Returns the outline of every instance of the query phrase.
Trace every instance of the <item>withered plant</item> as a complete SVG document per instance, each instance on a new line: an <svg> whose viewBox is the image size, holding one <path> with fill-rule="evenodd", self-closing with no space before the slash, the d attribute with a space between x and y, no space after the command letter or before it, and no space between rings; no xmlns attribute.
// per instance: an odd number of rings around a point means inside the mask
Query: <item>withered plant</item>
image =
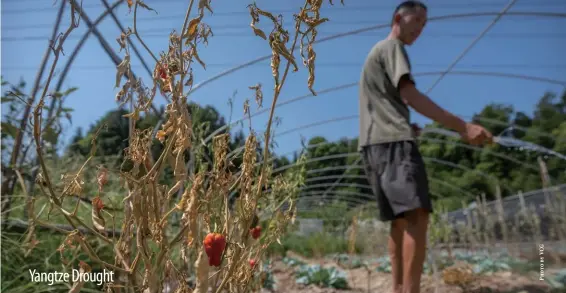
<svg viewBox="0 0 566 293"><path fill-rule="evenodd" d="M115 88L119 88L116 99L120 106L130 107L130 133L121 168L99 166L96 182L85 182L83 174L86 169L98 168L90 163L96 152L96 138L101 129L94 136L91 153L80 169L61 177L64 188L59 192L53 188L55 182L44 162L40 134L45 91L33 113L34 133L41 170L38 180L43 193L50 201L53 211L62 214L74 230L59 230L68 235L58 250L62 259L67 260L68 269L80 266L69 257L80 251L89 256L89 264L115 272L114 284L106 284L106 292L162 292L166 284L178 292L252 292L261 288L261 259L268 246L278 241L295 215L295 200L305 173L302 157L296 169L287 174L273 175L269 164L270 136L276 104L290 69L299 70L294 52L298 43L303 63L309 72L308 87L314 95L315 65L314 45L318 26L329 19L319 16L323 0L308 0L294 17L295 26L292 34L283 28L283 15L275 16L253 4L249 5L252 33L266 40L272 53L271 66L274 83L274 93L265 135L262 159L258 154L259 141L254 131L247 137L240 172L236 173L229 154L229 134L218 134L209 145L205 145L195 129L187 104L188 96L194 81L192 66L197 63L204 68L206 63L199 56L199 51L213 35L211 27L205 23L205 11L212 13L211 0L190 1L180 33L173 31L170 35L167 49L158 55L150 50L137 29L137 17L141 10L154 11L142 0L128 0L127 4L134 16L132 29L122 32L117 41L124 55L123 60L117 67ZM155 64L152 86L147 87L141 79L134 79L130 65L130 36L134 36L151 55ZM120 179L124 187L123 209L119 231L115 230L115 214L105 210L105 186L111 177ZM73 211L65 210L63 203L71 195L80 197L86 184L97 184L99 193L92 199L91 226L79 217L79 203ZM153 129L136 129L136 123L160 96L167 101L165 122ZM90 245L94 238L113 248L114 260L102 259ZM76 2L71 0L73 26L60 39L55 51L55 66L65 38L79 24L75 20ZM28 241L33 243L34 225L51 226L37 219L31 201ZM263 101L261 85L250 86L260 108ZM269 34L255 26L262 18L273 24ZM162 178L167 167L173 171L173 182L164 183ZM161 143L162 149L158 157L152 157L152 147ZM70 292L78 292L84 284L73 284ZM232 205L229 199L231 193L239 195ZM91 270L86 263L79 263L82 270ZM213 157L198 155L211 150ZM198 16L190 19L193 10L198 10ZM249 115L249 105L246 101L244 112ZM187 281L192 275L195 279L194 285ZM259 211L268 218L258 218ZM261 230L262 221L267 229Z"/></svg>

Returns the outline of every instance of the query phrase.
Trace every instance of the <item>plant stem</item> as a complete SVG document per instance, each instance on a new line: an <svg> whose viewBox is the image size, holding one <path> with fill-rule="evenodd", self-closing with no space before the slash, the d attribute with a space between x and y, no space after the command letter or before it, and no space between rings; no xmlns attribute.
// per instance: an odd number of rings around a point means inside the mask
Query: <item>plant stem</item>
<svg viewBox="0 0 566 293"><path fill-rule="evenodd" d="M282 88L285 82L291 65L291 61L287 60L286 68L279 84L275 89L275 91L271 107L265 136L264 153L264 157L262 169L258 185L258 195L261 191L261 190L265 176L265 171L267 163L267 159L269 152L269 141L271 130L272 123L276 104ZM290 52L294 52L298 37L300 33L298 27L301 20L297 18L297 27L294 38L292 46ZM308 5L308 0L304 5L302 9L304 10Z"/></svg>
<svg viewBox="0 0 566 293"><path fill-rule="evenodd" d="M54 44L64 10L66 1L62 1L60 8L58 12L55 25L53 28L51 39L53 42L48 45L43 57L40 67L35 79L34 86L26 103L27 105L24 110L23 116L20 122L19 130L16 134L10 160L9 170L15 169L18 162L25 130L26 130L33 103L34 103L36 95L39 89L41 79L45 70L52 49L52 45ZM4 218L8 219L9 215L10 205L12 201L10 195L12 195L14 190L16 177L9 173L7 174L2 174L7 178L3 178L1 189L2 204L2 210L7 211ZM52 76L52 70L44 90L48 88L49 82ZM69 33L73 28L74 24L72 24L67 31ZM71 13L73 13L73 8L71 5ZM28 215L24 210L24 216ZM63 37L60 42L64 41Z"/></svg>
<svg viewBox="0 0 566 293"><path fill-rule="evenodd" d="M142 39L137 29L137 17L138 1L136 1L134 8L134 18L133 23L134 29L134 33L136 36L138 40L142 45L149 53L155 61L157 63L159 63L158 59L156 57L153 53L145 43Z"/></svg>
<svg viewBox="0 0 566 293"><path fill-rule="evenodd" d="M181 89L183 89L184 79L185 75L183 53L183 36L185 33L185 31L189 22L189 19L193 4L194 4L194 0L190 0L189 6L188 6L185 17L180 36L179 52L180 60L180 68L181 72L180 81ZM184 95L183 90L181 90L181 99Z"/></svg>

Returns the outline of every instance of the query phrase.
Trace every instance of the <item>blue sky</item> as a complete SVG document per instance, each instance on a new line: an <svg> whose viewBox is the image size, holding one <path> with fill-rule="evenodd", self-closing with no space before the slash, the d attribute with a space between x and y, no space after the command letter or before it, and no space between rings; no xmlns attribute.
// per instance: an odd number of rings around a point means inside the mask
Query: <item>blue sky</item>
<svg viewBox="0 0 566 293"><path fill-rule="evenodd" d="M563 52L566 47L566 33L557 28L566 27L566 19L525 16L505 16L495 26L455 67L455 71L493 72L518 74L562 80L566 80L566 63ZM1 29L2 36L1 73L6 80L16 82L22 77L31 86L50 36L60 0L54 5L52 0L2 0ZM511 104L519 111L531 112L539 97L546 91L561 92L565 87L545 83L489 76L465 75L447 75L429 95L440 105L459 115L471 116L490 102ZM208 47L201 46L200 56L207 65L207 70L194 66L195 84L234 66L271 53L267 42L253 35L246 7L252 1L236 0L213 0L212 5L215 13L206 15L205 20L216 35L210 39ZM106 112L117 107L114 98L118 90L113 87L117 70L94 36L89 39L77 58L64 84L68 87L76 86L80 89L68 99L67 106L74 108L73 123L66 132L65 139L69 138L77 127L86 128ZM493 15L430 22L420 39L408 49L419 89L426 91L439 75L418 76L418 72L442 72L493 19ZM362 64L373 44L386 36L389 30L383 29L337 39L316 45L317 59L315 90L319 91L344 84L357 82ZM224 116L229 117L228 99L237 90L233 118L240 118L243 113L243 101L248 97L253 103L253 92L247 87L262 82L264 89L264 108L271 104L273 84L268 60L219 79L196 91L189 99L201 104L215 106ZM310 98L278 108L275 113L283 121L276 131L281 132L320 121L358 115L357 86ZM322 15L331 19L319 28L319 38L330 35L388 22L393 9L400 1L378 0L346 0L343 7L335 0L335 6L330 6L326 0ZM180 30L188 1L173 0L145 1L159 13L139 10L138 29L150 48L156 53L166 49L168 36L172 29ZM358 136L358 122L355 117L294 132L277 138L279 154L289 152L300 147L300 136L309 137L321 135L331 140ZM426 2L431 16L476 12L499 12L508 1L494 0L478 0L462 1L435 0ZM562 0L519 0L510 11L566 13L566 2ZM281 102L308 93L306 68L301 67L299 72L291 73L280 98ZM292 25L292 11L297 11L304 1L295 0L275 1L255 1L261 9L283 14L285 25ZM120 31L109 16L98 28L115 50L120 50L116 40ZM87 0L82 4L92 20L105 10L101 1ZM80 28L74 30L64 47L69 54L85 31L86 25L82 22ZM133 28L133 13L129 15L127 6L122 5L115 11L124 26ZM256 130L263 131L268 117L267 113L254 118L253 125ZM148 82L149 78L136 57L132 56L135 73ZM430 121L419 115L413 115L414 121L423 124ZM67 12L61 31L71 22ZM62 68L68 57L61 56L58 68ZM151 56L144 52L143 57L153 67ZM268 22L262 19L261 27L266 28Z"/></svg>

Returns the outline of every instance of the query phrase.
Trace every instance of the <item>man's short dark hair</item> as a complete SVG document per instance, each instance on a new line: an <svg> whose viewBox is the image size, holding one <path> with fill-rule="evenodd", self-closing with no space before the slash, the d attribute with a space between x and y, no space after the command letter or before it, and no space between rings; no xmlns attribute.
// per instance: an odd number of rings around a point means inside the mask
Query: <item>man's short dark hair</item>
<svg viewBox="0 0 566 293"><path fill-rule="evenodd" d="M399 12L404 9L412 10L417 8L421 8L427 11L428 9L426 5L420 1L411 0L409 1L405 1L399 4L395 9L392 18L391 25L395 24L394 23L395 15Z"/></svg>

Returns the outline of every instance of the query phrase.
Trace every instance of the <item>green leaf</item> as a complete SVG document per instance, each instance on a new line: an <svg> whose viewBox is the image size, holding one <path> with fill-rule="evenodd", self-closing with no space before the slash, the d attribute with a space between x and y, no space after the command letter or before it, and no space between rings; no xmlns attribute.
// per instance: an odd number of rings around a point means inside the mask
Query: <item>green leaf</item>
<svg viewBox="0 0 566 293"><path fill-rule="evenodd" d="M63 91L63 96L67 96L74 92L78 90L78 88L76 87L72 87L68 89L64 92Z"/></svg>
<svg viewBox="0 0 566 293"><path fill-rule="evenodd" d="M1 132L4 133L5 133L13 137L14 138L16 137L19 130L18 128L11 124L6 122L2 122L1 125Z"/></svg>
<svg viewBox="0 0 566 293"><path fill-rule="evenodd" d="M69 113L65 113L65 117L66 117L70 124L72 124L72 118L70 114Z"/></svg>
<svg viewBox="0 0 566 293"><path fill-rule="evenodd" d="M51 127L49 127L44 130L43 139L48 142L52 144L52 145L56 145L58 140L58 135L56 131Z"/></svg>
<svg viewBox="0 0 566 293"><path fill-rule="evenodd" d="M1 99L1 103L11 102L15 101L15 99L10 97L2 97Z"/></svg>

